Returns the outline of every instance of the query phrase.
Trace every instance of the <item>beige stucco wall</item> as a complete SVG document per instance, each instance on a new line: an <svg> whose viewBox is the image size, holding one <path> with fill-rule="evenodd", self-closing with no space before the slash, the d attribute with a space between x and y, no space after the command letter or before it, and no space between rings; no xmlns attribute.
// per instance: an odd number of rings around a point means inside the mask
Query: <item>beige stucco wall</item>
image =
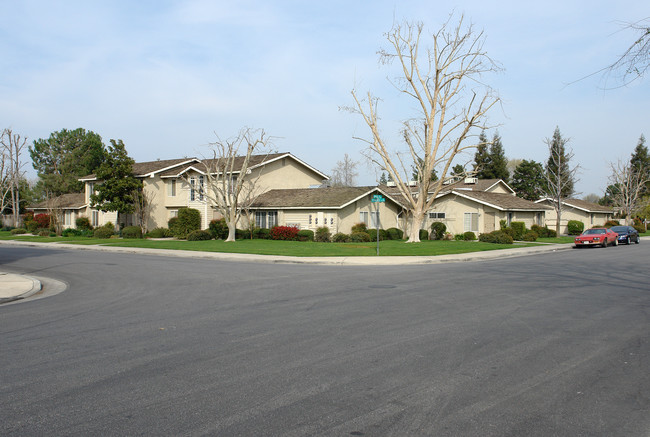
<svg viewBox="0 0 650 437"><path fill-rule="evenodd" d="M610 220L613 214L598 212L592 213L581 210L565 205L563 206L560 225L560 234L568 234L568 222L571 220L581 221L584 225L584 229L587 229L604 225L606 221ZM546 224L551 229L556 229L557 215L555 209L547 210L546 217ZM544 203L547 204L550 206L550 203Z"/></svg>

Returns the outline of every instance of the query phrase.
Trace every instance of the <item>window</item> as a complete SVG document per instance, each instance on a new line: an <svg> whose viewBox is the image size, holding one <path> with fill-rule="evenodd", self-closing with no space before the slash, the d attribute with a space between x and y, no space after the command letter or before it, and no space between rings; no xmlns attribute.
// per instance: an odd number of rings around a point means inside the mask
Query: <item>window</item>
<svg viewBox="0 0 650 437"><path fill-rule="evenodd" d="M99 225L99 215L98 211L94 210L92 212L91 219L91 223L93 227L95 227Z"/></svg>
<svg viewBox="0 0 650 437"><path fill-rule="evenodd" d="M176 180L174 179L172 179L168 181L168 196L171 197L175 197L176 195Z"/></svg>
<svg viewBox="0 0 650 437"><path fill-rule="evenodd" d="M376 212L370 212L370 228L372 228L376 229L380 227L379 216L379 212L375 211Z"/></svg>
<svg viewBox="0 0 650 437"><path fill-rule="evenodd" d="M89 199L94 193L94 184L95 183L91 182L89 184L88 182L88 187Z"/></svg>
<svg viewBox="0 0 650 437"><path fill-rule="evenodd" d="M464 213L464 231L467 232L469 231L474 232L478 232L478 213Z"/></svg>
<svg viewBox="0 0 650 437"><path fill-rule="evenodd" d="M204 199L204 177L205 176L201 175L199 177L199 189L198 187L199 195L199 201L203 201Z"/></svg>
<svg viewBox="0 0 650 437"><path fill-rule="evenodd" d="M67 211L65 212L64 221L64 225L69 226L70 226L72 221L71 218L72 213L71 211Z"/></svg>
<svg viewBox="0 0 650 437"><path fill-rule="evenodd" d="M196 199L196 192L195 188L196 184L196 180L195 177L191 177L190 180L190 201L195 201Z"/></svg>
<svg viewBox="0 0 650 437"><path fill-rule="evenodd" d="M510 226L514 218L514 213L510 212L508 212L507 215L507 225Z"/></svg>
<svg viewBox="0 0 650 437"><path fill-rule="evenodd" d="M540 226L544 225L543 224L543 213L537 213L537 217L536 224Z"/></svg>
<svg viewBox="0 0 650 437"><path fill-rule="evenodd" d="M360 223L364 223L364 224L368 225L368 213L369 212L364 211L360 212Z"/></svg>
<svg viewBox="0 0 650 437"><path fill-rule="evenodd" d="M178 210L170 210L169 213L170 220L172 218L178 217Z"/></svg>
<svg viewBox="0 0 650 437"><path fill-rule="evenodd" d="M442 212L429 212L429 219L445 219L446 217L446 213Z"/></svg>
<svg viewBox="0 0 650 437"><path fill-rule="evenodd" d="M260 228L264 228L271 229L279 223L277 219L278 215L277 211L256 211L255 216L255 221L256 227Z"/></svg>

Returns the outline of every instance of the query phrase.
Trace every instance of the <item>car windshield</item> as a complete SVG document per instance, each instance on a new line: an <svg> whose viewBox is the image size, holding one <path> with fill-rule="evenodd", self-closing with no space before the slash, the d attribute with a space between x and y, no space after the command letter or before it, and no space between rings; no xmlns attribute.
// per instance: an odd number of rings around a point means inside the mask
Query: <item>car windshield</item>
<svg viewBox="0 0 650 437"><path fill-rule="evenodd" d="M585 235L596 234L603 234L606 232L605 229L590 229L584 232Z"/></svg>
<svg viewBox="0 0 650 437"><path fill-rule="evenodd" d="M628 229L627 226L615 226L611 228L612 231L617 232L627 232Z"/></svg>

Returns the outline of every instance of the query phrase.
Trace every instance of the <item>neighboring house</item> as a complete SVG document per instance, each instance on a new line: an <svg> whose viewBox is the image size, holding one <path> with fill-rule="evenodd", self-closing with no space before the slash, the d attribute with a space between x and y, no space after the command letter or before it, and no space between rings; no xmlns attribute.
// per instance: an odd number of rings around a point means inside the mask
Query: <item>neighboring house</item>
<svg viewBox="0 0 650 437"><path fill-rule="evenodd" d="M197 157L136 163L133 166L133 174L143 181L143 189L152 200L147 228L166 227L169 219L176 216L180 208L187 207L199 210L201 214L201 228L207 228L211 220L219 216L214 206L209 201L204 190L209 189L205 166ZM260 193L276 188L306 188L312 186L319 186L329 177L289 153L276 153L272 154L252 156L249 163L249 172L244 177L257 179L256 191ZM116 212L103 213L90 206L90 197L100 182L93 174L79 179L85 183L85 197L86 207L82 214L89 217L93 226L100 226L109 221L115 223ZM120 223L126 225L135 224L132 215L120 215ZM233 167L240 168L242 164L236 161ZM212 160L206 160L209 166Z"/></svg>
<svg viewBox="0 0 650 437"><path fill-rule="evenodd" d="M564 199L562 202L562 207L560 229L560 234L568 234L568 221L575 220L582 222L585 229L604 225L607 221L612 219L614 211L611 207L604 206L578 199ZM546 205L551 208L547 213L547 224L550 229L556 229L557 217L557 213L553 207L553 199L549 198L542 198L535 203Z"/></svg>
<svg viewBox="0 0 650 437"><path fill-rule="evenodd" d="M458 234L471 231L476 234L487 233L500 229L500 221L504 221L509 225L512 221L524 222L529 229L534 224L542 226L546 225L546 213L550 210L547 206L539 204L517 197L514 191L503 181L499 179L479 179L470 177L459 180L450 179L443 187L422 225L423 229L430 230L432 222L441 222L445 224L449 233ZM401 199L395 188L388 188L389 192L397 199Z"/></svg>
<svg viewBox="0 0 650 437"><path fill-rule="evenodd" d="M58 219L63 229L70 228L74 228L76 219L86 214L87 204L85 200L84 193L71 193L64 194L55 198L46 200L33 205L26 209L33 211L34 215L41 214L54 214L58 216Z"/></svg>
<svg viewBox="0 0 650 437"><path fill-rule="evenodd" d="M393 227L401 228L400 223L400 217L404 208L387 193L378 187L324 187L320 188L292 189L276 189L268 191L256 198L251 206L254 216L256 226L262 228L270 228L276 225L289 226L315 231L320 227L327 226L332 234L340 232L350 233L352 226L358 223L364 223L370 228L376 228L387 229ZM383 202L372 202L373 195L380 195L386 200Z"/></svg>

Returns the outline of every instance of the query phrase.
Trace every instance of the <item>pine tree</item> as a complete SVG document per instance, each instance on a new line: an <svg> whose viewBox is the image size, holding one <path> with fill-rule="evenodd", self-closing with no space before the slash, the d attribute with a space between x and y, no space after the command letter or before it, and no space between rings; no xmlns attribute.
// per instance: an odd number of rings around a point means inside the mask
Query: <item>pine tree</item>
<svg viewBox="0 0 650 437"><path fill-rule="evenodd" d="M549 158L545 168L547 177L548 185L553 186L555 190L560 192L550 193L555 195L560 194L560 198L568 198L572 196L574 192L575 177L575 171L571 170L569 166L569 161L573 154L567 154L565 147L569 139L562 138L559 127L556 127L552 138L546 141L549 147Z"/></svg>
<svg viewBox="0 0 650 437"><path fill-rule="evenodd" d="M497 131L495 133L489 151L489 159L488 170L486 176L487 179L502 179L507 183L509 180L508 161L505 154L501 139Z"/></svg>
<svg viewBox="0 0 650 437"><path fill-rule="evenodd" d="M451 175L454 176L461 176L465 174L466 173L465 170L464 166L461 164L457 164L452 168L451 173Z"/></svg>
<svg viewBox="0 0 650 437"><path fill-rule="evenodd" d="M630 165L634 170L636 172L645 171L646 173L650 172L650 157L648 149L645 145L645 138L643 134L641 134L636 147L634 151L630 160ZM647 193L650 192L650 183L647 183L643 193Z"/></svg>
<svg viewBox="0 0 650 437"><path fill-rule="evenodd" d="M383 185L387 185L388 181L387 177L386 176L385 172L382 172L380 177L379 179L379 183Z"/></svg>
<svg viewBox="0 0 650 437"><path fill-rule="evenodd" d="M488 152L489 142L484 129L479 136L479 143L476 149L474 160L474 165L473 169L476 173L476 176L480 179L486 179L485 172L489 171L488 169L490 162L490 157Z"/></svg>
<svg viewBox="0 0 650 437"><path fill-rule="evenodd" d="M544 195L545 191L546 181L544 174L544 169L542 164L534 161L523 160L514 170L512 180L510 185L515 191L518 196L531 201L537 200Z"/></svg>

